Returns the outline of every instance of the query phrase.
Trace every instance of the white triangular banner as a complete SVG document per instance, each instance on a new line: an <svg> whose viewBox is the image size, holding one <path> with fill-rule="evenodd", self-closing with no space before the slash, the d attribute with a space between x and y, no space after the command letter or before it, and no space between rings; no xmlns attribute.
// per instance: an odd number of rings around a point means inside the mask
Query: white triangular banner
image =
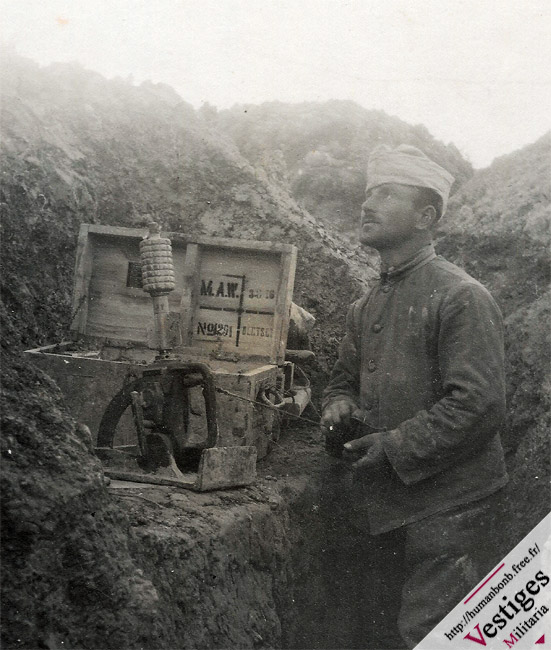
<svg viewBox="0 0 551 650"><path fill-rule="evenodd" d="M551 648L551 514L548 514L461 602L416 646L416 650L497 650ZM481 543L491 543L491 540L481 540Z"/></svg>

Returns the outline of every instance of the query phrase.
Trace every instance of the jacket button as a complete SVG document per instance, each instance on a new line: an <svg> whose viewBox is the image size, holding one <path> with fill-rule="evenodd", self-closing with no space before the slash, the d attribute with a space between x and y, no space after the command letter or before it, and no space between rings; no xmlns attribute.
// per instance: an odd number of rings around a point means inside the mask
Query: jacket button
<svg viewBox="0 0 551 650"><path fill-rule="evenodd" d="M369 372L374 372L377 368L377 366L374 360L371 359L368 363L367 368Z"/></svg>
<svg viewBox="0 0 551 650"><path fill-rule="evenodd" d="M385 293L387 293L389 292L391 288L390 285L385 285L382 287L382 291Z"/></svg>
<svg viewBox="0 0 551 650"><path fill-rule="evenodd" d="M377 323L372 326L372 328L373 332L378 333L382 330L382 325L378 323Z"/></svg>

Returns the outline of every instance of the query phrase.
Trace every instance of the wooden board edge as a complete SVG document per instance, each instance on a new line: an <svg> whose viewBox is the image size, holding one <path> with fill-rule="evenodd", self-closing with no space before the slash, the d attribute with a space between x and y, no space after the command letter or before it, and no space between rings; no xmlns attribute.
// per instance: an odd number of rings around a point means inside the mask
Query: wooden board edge
<svg viewBox="0 0 551 650"><path fill-rule="evenodd" d="M73 284L73 296L71 318L68 328L81 334L86 334L86 328L88 308L88 295L89 287L92 271L92 255L88 224L81 224L78 237L75 261Z"/></svg>
<svg viewBox="0 0 551 650"><path fill-rule="evenodd" d="M198 280L200 272L201 253L199 245L193 243L189 243L186 248L184 267L184 274L182 292L182 296L180 304L180 322L182 346L191 346L193 339L193 330L194 316L198 301Z"/></svg>
<svg viewBox="0 0 551 650"><path fill-rule="evenodd" d="M295 275L297 260L297 249L293 245L293 250L282 254L282 262L281 266L282 270L280 278L281 286L278 293L281 297L276 306L274 333L274 340L271 357L271 360L279 365L283 364L285 357L285 352L289 325L291 305L293 296Z"/></svg>
<svg viewBox="0 0 551 650"><path fill-rule="evenodd" d="M234 250L250 250L262 252L285 253L291 253L298 249L292 244L270 242L272 241L238 239L214 237L206 237L202 236L196 237L177 232L167 231L162 230L162 236L187 245L192 244L196 244L200 246L206 246L221 247ZM148 233L148 227L138 228L131 228L115 226L91 224L82 224L90 233L108 235L120 237L133 237L141 239Z"/></svg>

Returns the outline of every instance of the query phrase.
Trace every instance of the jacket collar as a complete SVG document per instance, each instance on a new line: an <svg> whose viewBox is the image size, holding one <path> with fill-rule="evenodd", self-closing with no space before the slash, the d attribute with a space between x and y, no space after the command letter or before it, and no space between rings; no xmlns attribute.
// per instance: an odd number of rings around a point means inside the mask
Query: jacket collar
<svg viewBox="0 0 551 650"><path fill-rule="evenodd" d="M434 245L431 243L418 251L415 256L395 267L381 267L380 278L381 282L383 283L401 278L424 265L436 257Z"/></svg>

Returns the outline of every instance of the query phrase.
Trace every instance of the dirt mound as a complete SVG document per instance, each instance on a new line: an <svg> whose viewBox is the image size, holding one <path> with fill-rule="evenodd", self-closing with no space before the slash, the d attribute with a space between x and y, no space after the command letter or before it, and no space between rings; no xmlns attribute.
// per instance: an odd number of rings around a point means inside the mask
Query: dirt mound
<svg viewBox="0 0 551 650"><path fill-rule="evenodd" d="M3 363L1 455L2 459L2 533L3 647L45 648L74 647L141 647L159 623L158 596L154 587L130 555L127 516L109 498L100 464L90 452L91 441L66 415L58 389L50 378L17 357L4 355ZM106 646L106 633L112 638Z"/></svg>

